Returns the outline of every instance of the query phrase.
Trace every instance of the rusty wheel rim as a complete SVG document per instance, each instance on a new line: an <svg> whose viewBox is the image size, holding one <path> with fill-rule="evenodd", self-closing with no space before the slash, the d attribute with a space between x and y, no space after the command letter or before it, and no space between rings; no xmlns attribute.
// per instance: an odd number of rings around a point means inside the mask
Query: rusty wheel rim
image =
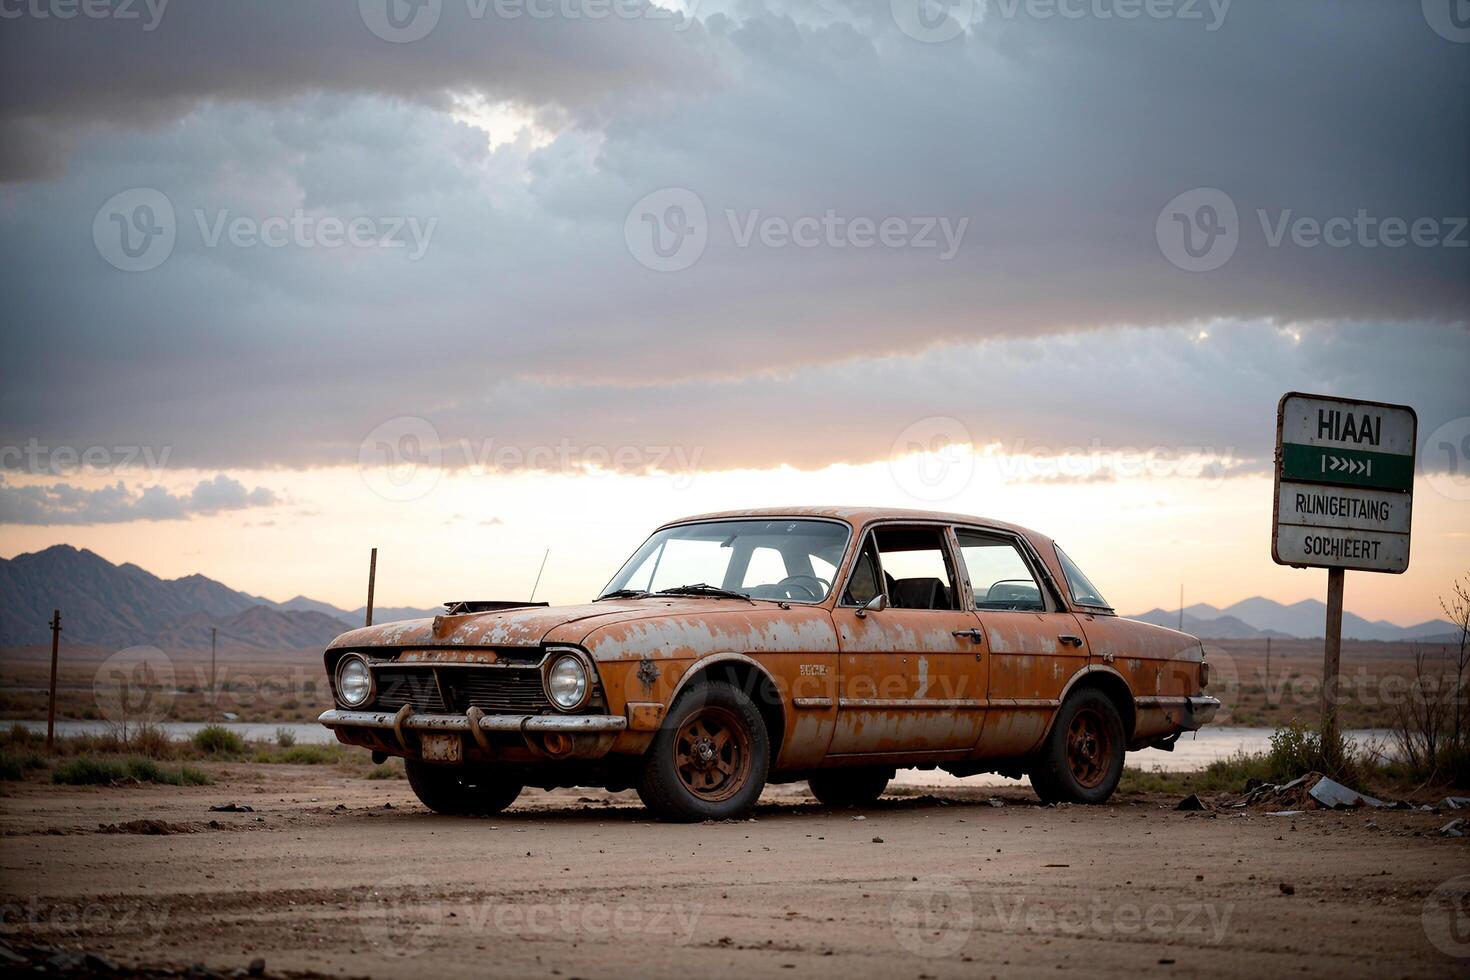
<svg viewBox="0 0 1470 980"><path fill-rule="evenodd" d="M1101 713L1091 708L1082 708L1073 718L1069 727L1067 741L1067 755L1069 767L1075 780L1086 789L1094 788L1104 782L1112 763L1113 747L1109 730Z"/></svg>
<svg viewBox="0 0 1470 980"><path fill-rule="evenodd" d="M676 734L675 743L676 754L675 767L680 781L692 795L709 802L721 802L733 796L745 785L751 766L751 749L749 735L734 713L722 707L708 706L698 712L684 723Z"/></svg>

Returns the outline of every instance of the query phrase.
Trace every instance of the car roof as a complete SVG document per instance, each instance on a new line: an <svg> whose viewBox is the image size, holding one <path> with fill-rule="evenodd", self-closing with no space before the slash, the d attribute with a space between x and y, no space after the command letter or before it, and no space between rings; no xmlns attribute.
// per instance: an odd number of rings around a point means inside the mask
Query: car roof
<svg viewBox="0 0 1470 980"><path fill-rule="evenodd" d="M940 521L947 523L982 526L1006 530L1024 535L1037 544L1051 544L1051 538L1031 529L1003 521L973 515L905 508L830 506L807 506L752 508L699 514L668 522L664 526L699 521L753 517L757 518L808 517L836 519L858 527L874 521L889 520Z"/></svg>

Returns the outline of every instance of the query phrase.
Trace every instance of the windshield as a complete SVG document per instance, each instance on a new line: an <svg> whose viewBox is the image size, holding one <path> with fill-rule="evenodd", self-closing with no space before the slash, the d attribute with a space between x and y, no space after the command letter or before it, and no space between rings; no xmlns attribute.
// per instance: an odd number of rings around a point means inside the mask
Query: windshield
<svg viewBox="0 0 1470 980"><path fill-rule="evenodd" d="M829 593L847 544L850 529L844 524L830 521L753 519L709 522L673 526L659 531L649 538L607 585L600 597L627 591L656 593L699 585L741 594L750 598L800 602L821 602Z"/></svg>

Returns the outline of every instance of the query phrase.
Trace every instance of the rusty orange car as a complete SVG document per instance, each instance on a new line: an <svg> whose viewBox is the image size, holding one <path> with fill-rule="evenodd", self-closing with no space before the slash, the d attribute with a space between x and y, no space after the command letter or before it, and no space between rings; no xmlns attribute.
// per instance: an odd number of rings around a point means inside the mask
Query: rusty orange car
<svg viewBox="0 0 1470 980"><path fill-rule="evenodd" d="M428 808L444 814L489 814L511 805L526 786L632 788L659 818L680 821L737 818L749 812L766 784L805 780L819 802L856 807L878 799L898 768L942 769L958 777L989 772L1028 778L1041 800L1101 804L1114 793L1129 749L1164 748L1214 718L1220 701L1205 694L1209 672L1200 640L1182 632L1120 618L1074 562L1049 537L1011 524L970 516L904 510L806 507L717 513L682 519L657 528L590 603L561 607L515 602L453 602L442 616L355 629L333 640L324 658L337 706L319 716L342 742L371 749L376 760L403 756L411 788Z"/></svg>

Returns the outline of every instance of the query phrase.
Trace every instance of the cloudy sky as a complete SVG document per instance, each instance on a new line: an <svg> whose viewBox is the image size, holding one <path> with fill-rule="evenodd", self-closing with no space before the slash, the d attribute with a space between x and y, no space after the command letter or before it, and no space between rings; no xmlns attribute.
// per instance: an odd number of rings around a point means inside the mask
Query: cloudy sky
<svg viewBox="0 0 1470 980"><path fill-rule="evenodd" d="M1321 596L1324 574L1275 567L1269 553L1274 404L1289 389L1412 403L1422 444L1410 572L1350 579L1349 608L1406 623L1429 618L1470 548L1470 35L1441 3L1184 0L690 0L674 8L623 0L138 0L76 8L55 0L0 6L0 283L5 297L0 372L0 555L70 542L169 576L199 571L278 600L300 592L355 607L368 545L383 548L380 602L426 604L464 595L522 597L550 547L543 597L574 600L595 591L655 522L711 508L791 502L885 503L959 510L1018 520L1058 536L1125 611L1189 601Z"/></svg>

